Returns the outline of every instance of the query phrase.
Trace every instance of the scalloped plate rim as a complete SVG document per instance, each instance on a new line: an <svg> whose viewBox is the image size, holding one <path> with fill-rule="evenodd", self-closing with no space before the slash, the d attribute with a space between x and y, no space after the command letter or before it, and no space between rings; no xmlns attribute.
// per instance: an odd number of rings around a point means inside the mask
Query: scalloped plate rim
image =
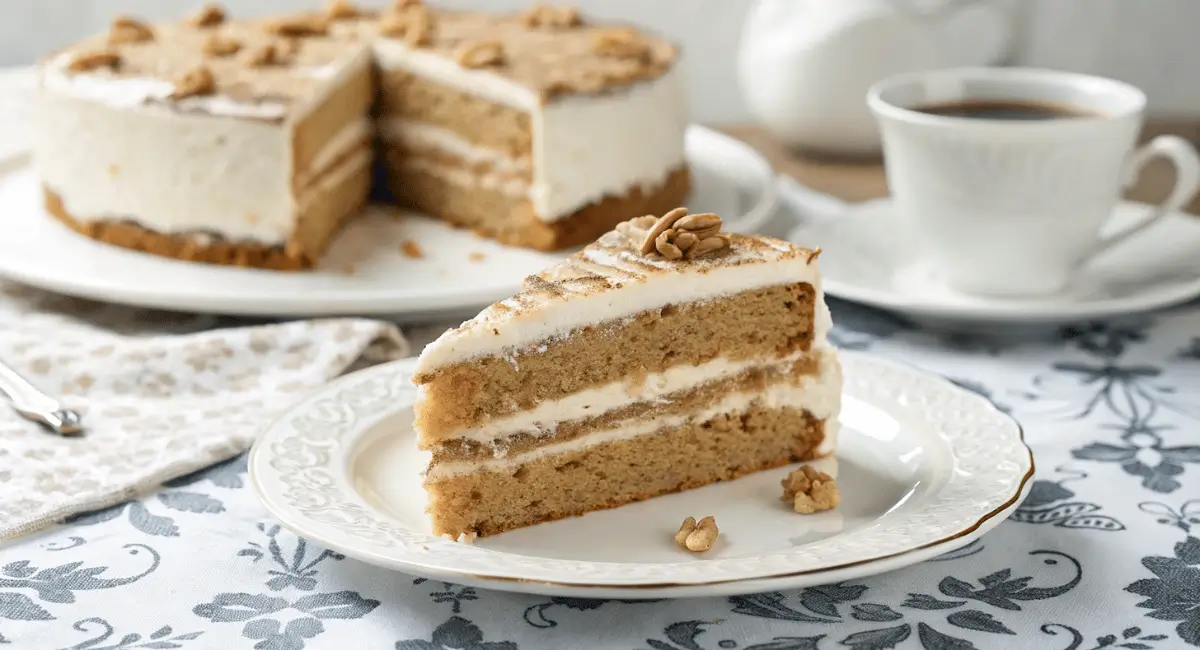
<svg viewBox="0 0 1200 650"><path fill-rule="evenodd" d="M494 590L557 596L640 599L726 596L826 584L865 577L899 569L956 550L980 538L1010 515L1029 491L1035 471L1034 457L1024 438L1024 431L1013 417L1001 411L988 399L914 366L861 352L840 350L839 354L855 363L873 364L923 376L941 383L939 389L966 397L991 411L991 416L1010 423L1024 454L1025 466L1017 487L1001 504L954 532L898 552L779 574L696 582L613 584L523 578L503 575L492 575L421 563L330 539L321 529L328 525L299 516L278 502L279 495L264 486L262 472L267 471L270 458L269 444L288 420L318 399L376 376L387 376L415 361L408 358L369 368L341 377L315 392L283 414L258 437L249 454L248 470L251 487L269 512L286 528L296 534L361 561L416 576ZM387 416L386 412L363 421L348 441L350 452L364 432ZM452 544L428 535L429 543ZM352 486L347 486L356 500L364 500ZM512 556L508 552L484 550L490 554ZM334 463L345 463L344 453L336 456Z"/></svg>

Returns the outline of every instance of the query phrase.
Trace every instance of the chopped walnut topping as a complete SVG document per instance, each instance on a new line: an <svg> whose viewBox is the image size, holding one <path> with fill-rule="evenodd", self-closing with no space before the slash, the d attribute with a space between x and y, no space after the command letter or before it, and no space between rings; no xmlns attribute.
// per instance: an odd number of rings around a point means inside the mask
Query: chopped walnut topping
<svg viewBox="0 0 1200 650"><path fill-rule="evenodd" d="M692 517L688 517L684 520L674 538L678 545L694 552L701 552L709 550L717 539L719 531L713 516L706 516L698 522Z"/></svg>
<svg viewBox="0 0 1200 650"><path fill-rule="evenodd" d="M119 55L112 51L105 50L99 51L84 53L75 56L67 66L67 70L73 72L80 72L97 69L102 67L115 68L120 65L120 59Z"/></svg>
<svg viewBox="0 0 1200 650"><path fill-rule="evenodd" d="M401 252L407 257L417 259L424 257L424 252L418 243L414 240L406 239L401 244Z"/></svg>
<svg viewBox="0 0 1200 650"><path fill-rule="evenodd" d="M347 0L331 0L326 7L326 13L330 20L342 20L354 18L358 16L359 12L356 6Z"/></svg>
<svg viewBox="0 0 1200 650"><path fill-rule="evenodd" d="M224 37L219 34L213 34L203 44L203 52L208 55L216 57L225 57L235 55L241 48L241 43L235 39Z"/></svg>
<svg viewBox="0 0 1200 650"><path fill-rule="evenodd" d="M221 5L214 3L206 3L188 18L186 22L192 26L200 28L213 27L222 24L226 19L226 13Z"/></svg>
<svg viewBox="0 0 1200 650"><path fill-rule="evenodd" d="M784 490L780 500L792 504L796 513L807 514L836 508L840 501L840 495L835 481L831 476L808 465L805 465L791 472L780 482Z"/></svg>
<svg viewBox="0 0 1200 650"><path fill-rule="evenodd" d="M175 80L175 88L169 98L177 100L189 97L213 94L216 90L216 84L213 74L207 67L201 66L189 71Z"/></svg>
<svg viewBox="0 0 1200 650"><path fill-rule="evenodd" d="M582 24L581 14L577 8L566 5L553 5L535 4L521 14L520 19L525 26L532 29L567 29Z"/></svg>
<svg viewBox="0 0 1200 650"><path fill-rule="evenodd" d="M478 68L503 65L505 58L505 52L502 44L498 41L491 40L489 41L470 42L462 45L455 50L455 57L459 64L467 68Z"/></svg>
<svg viewBox="0 0 1200 650"><path fill-rule="evenodd" d="M143 21L125 16L118 16L112 23L108 37L109 45L145 42L154 39L154 34L151 28Z"/></svg>
<svg viewBox="0 0 1200 650"><path fill-rule="evenodd" d="M384 14L380 21L380 31L383 35L402 39L410 46L417 47L428 44L432 33L433 22L431 13L421 4L411 4L394 12Z"/></svg>
<svg viewBox="0 0 1200 650"><path fill-rule="evenodd" d="M278 19L265 24L264 28L268 33L288 37L302 37L326 35L329 30L328 22L323 16L309 15Z"/></svg>
<svg viewBox="0 0 1200 650"><path fill-rule="evenodd" d="M242 62L249 67L260 67L274 65L281 65L287 62L288 53L283 45L276 43L269 43L249 49L242 58Z"/></svg>
<svg viewBox="0 0 1200 650"><path fill-rule="evenodd" d="M729 244L728 235L720 232L722 222L719 216L711 213L688 215L686 208L677 208L658 218L649 215L629 220L617 226L617 230L633 241L642 255L647 256L657 253L669 260L690 259L726 248Z"/></svg>
<svg viewBox="0 0 1200 650"><path fill-rule="evenodd" d="M630 59L641 61L648 61L652 53L650 46L640 36L635 30L627 28L614 28L604 30L596 35L593 40L593 51L601 56L613 58Z"/></svg>

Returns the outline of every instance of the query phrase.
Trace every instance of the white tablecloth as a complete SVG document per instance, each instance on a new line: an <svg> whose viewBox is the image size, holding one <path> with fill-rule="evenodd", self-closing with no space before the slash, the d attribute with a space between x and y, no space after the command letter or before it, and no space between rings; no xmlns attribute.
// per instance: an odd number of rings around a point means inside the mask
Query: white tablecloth
<svg viewBox="0 0 1200 650"><path fill-rule="evenodd" d="M649 602L624 602L542 597L478 590L384 571L308 544L272 522L247 486L244 456L168 482L158 491L0 546L0 645L34 649L214 648L272 650L367 648L487 650L602 648L653 650L808 650L910 648L1169 649L1200 645L1200 304L1126 320L1085 324L1026 341L936 334L859 306L833 301L836 344L905 361L938 373L987 396L1021 420L1040 468L1031 493L1014 516L985 538L949 555L887 575L810 589L726 598Z"/></svg>

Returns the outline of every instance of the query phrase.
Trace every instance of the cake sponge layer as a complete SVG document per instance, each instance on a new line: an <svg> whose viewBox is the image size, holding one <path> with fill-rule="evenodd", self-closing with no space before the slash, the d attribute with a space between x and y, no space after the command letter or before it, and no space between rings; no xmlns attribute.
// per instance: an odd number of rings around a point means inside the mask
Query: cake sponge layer
<svg viewBox="0 0 1200 650"><path fill-rule="evenodd" d="M424 398L416 405L416 425L422 445L429 446L495 417L533 408L537 404L617 380L660 372L678 365L697 365L719 357L732 360L781 358L810 348L813 338L815 290L808 282L766 287L706 301L667 306L637 314L630 318L577 329L567 337L506 358L493 356L443 367L424 380Z"/></svg>
<svg viewBox="0 0 1200 650"><path fill-rule="evenodd" d="M434 534L455 536L472 531L484 536L546 521L554 520L685 490L814 457L825 436L826 422L803 410L789 407L778 408L756 405L740 412L721 414L707 420L664 428L656 433L533 458L510 472L485 471L456 475L426 483Z"/></svg>

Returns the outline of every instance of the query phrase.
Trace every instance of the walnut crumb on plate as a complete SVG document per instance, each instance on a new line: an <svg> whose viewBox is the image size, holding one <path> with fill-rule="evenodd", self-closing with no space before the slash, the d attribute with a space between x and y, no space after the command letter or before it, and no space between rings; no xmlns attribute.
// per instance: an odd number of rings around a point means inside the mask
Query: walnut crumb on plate
<svg viewBox="0 0 1200 650"><path fill-rule="evenodd" d="M401 252L407 257L415 259L423 258L424 254L422 249L418 243L412 240L404 240L401 244Z"/></svg>
<svg viewBox="0 0 1200 650"><path fill-rule="evenodd" d="M678 545L694 552L703 552L709 550L715 542L719 534L719 531L713 516L706 516L698 522L693 517L689 517L684 520L674 538Z"/></svg>
<svg viewBox="0 0 1200 650"><path fill-rule="evenodd" d="M788 474L780 483L784 490L780 500L792 504L796 513L809 514L836 508L840 501L840 494L837 488L836 481L833 477L808 465L804 465Z"/></svg>

